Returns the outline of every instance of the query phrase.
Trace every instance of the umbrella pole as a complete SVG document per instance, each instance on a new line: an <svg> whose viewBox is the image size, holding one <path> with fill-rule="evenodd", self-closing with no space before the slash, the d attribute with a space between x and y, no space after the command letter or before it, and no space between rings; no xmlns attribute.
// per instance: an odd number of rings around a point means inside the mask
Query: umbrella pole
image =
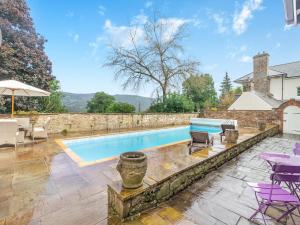
<svg viewBox="0 0 300 225"><path fill-rule="evenodd" d="M12 90L12 100L11 113L11 118L15 117L14 116L14 96L15 98L14 94L14 90Z"/></svg>

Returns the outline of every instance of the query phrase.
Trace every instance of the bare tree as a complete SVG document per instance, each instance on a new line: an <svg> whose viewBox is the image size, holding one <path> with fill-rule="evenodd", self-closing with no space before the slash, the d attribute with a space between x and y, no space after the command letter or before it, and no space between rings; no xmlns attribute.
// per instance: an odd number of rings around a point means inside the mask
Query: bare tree
<svg viewBox="0 0 300 225"><path fill-rule="evenodd" d="M130 40L130 46L123 46L116 44L110 44L111 51L107 59L105 66L109 66L115 69L115 79L124 79L123 88L131 87L136 90L140 90L141 86L150 83L155 84L157 92L161 93L164 101L169 90L178 86L188 75L196 72L198 64L196 61L185 60L180 57L184 51L183 46L180 44L185 36L185 25L183 24L174 27L168 19L154 19L151 21L147 21L143 26L137 27L131 31L129 36ZM138 38L142 32L142 41Z"/></svg>

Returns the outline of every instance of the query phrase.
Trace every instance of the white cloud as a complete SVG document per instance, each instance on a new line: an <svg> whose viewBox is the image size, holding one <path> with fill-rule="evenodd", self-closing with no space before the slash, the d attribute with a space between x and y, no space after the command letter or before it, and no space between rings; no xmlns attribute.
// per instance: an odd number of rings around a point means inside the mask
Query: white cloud
<svg viewBox="0 0 300 225"><path fill-rule="evenodd" d="M293 26L291 25L285 25L284 27L284 31L287 31L293 28Z"/></svg>
<svg viewBox="0 0 300 225"><path fill-rule="evenodd" d="M70 11L66 13L66 17L72 18L72 16L73 18L75 14L74 13L74 12Z"/></svg>
<svg viewBox="0 0 300 225"><path fill-rule="evenodd" d="M247 28L248 24L247 24L249 20L253 17L253 12L258 10L262 9L262 6L263 0L246 0L243 5L241 11L235 13L233 20L233 30L239 35L245 32Z"/></svg>
<svg viewBox="0 0 300 225"><path fill-rule="evenodd" d="M221 34L226 32L228 30L226 24L226 20L223 14L215 13L211 14L210 16L214 21L217 25L217 32Z"/></svg>
<svg viewBox="0 0 300 225"><path fill-rule="evenodd" d="M79 36L80 38L79 34L69 33L68 32L68 37L69 35L70 39L71 37L75 44L76 43L79 41Z"/></svg>
<svg viewBox="0 0 300 225"><path fill-rule="evenodd" d="M250 56L244 55L240 58L240 62L247 63L251 62L252 60L252 58Z"/></svg>
<svg viewBox="0 0 300 225"><path fill-rule="evenodd" d="M99 36L99 38L98 36L94 42L90 42L89 45L92 49L92 55L96 55L97 52L99 47L100 47L101 44L103 40L103 37Z"/></svg>
<svg viewBox="0 0 300 225"><path fill-rule="evenodd" d="M106 8L104 6L100 5L98 8L98 13L102 16L104 16L106 11Z"/></svg>
<svg viewBox="0 0 300 225"><path fill-rule="evenodd" d="M240 51L243 52L247 51L248 49L249 48L245 45L243 45L240 47Z"/></svg>
<svg viewBox="0 0 300 225"><path fill-rule="evenodd" d="M142 11L141 13L134 17L132 21L131 20L131 25L143 25L147 23L148 19L148 18Z"/></svg>
<svg viewBox="0 0 300 225"><path fill-rule="evenodd" d="M266 36L267 39L271 38L272 34L271 33L267 33Z"/></svg>
<svg viewBox="0 0 300 225"><path fill-rule="evenodd" d="M112 43L120 45L126 48L131 47L132 41L131 43L131 38L134 38L135 43L141 43L144 33L141 27L135 26L117 26L113 24L110 20L106 20L103 28L106 36Z"/></svg>
<svg viewBox="0 0 300 225"><path fill-rule="evenodd" d="M173 34L174 34L185 24L190 22L190 20L183 19L177 18L173 17L175 18L163 18L158 20L158 23L161 23L165 28L164 27L163 37L162 37L164 41L167 41L171 39Z"/></svg>
<svg viewBox="0 0 300 225"><path fill-rule="evenodd" d="M118 26L113 24L110 20L106 20L104 26L104 30L105 34L113 43L118 44L124 47L130 47L132 43L130 38L134 38L134 41L138 44L142 44L144 37L144 31L142 26L148 21L148 17L142 14L139 14L131 21L130 26ZM162 18L156 21L164 26L164 30L161 38L165 41L169 41L173 34L177 32L179 28L190 21L188 20L177 18ZM133 35L133 37L130 36Z"/></svg>
<svg viewBox="0 0 300 225"><path fill-rule="evenodd" d="M217 64L208 64L210 65L205 65L204 64L203 69L206 73L207 70L207 72L211 72L215 70L217 68L218 68L219 65Z"/></svg>
<svg viewBox="0 0 300 225"><path fill-rule="evenodd" d="M135 43L138 45L143 44L145 40L144 35L144 31L143 26L148 22L148 18L142 10L139 14L132 18L128 26L122 25L118 25L114 24L111 20L107 19L103 26L103 33L97 37L95 41L89 43L89 45L92 49L92 55L96 54L100 46L105 44L105 42L109 42L113 44L122 46L123 47L128 48L132 47L132 38L134 38ZM173 34L177 32L180 27L187 23L190 23L195 26L197 25L200 26L200 22L195 19L197 18L188 19L172 17L173 18L160 18L156 23L161 23L164 27L163 31L162 36L163 41L169 41Z"/></svg>
<svg viewBox="0 0 300 225"><path fill-rule="evenodd" d="M153 4L153 2L151 1L147 1L145 4L145 8L150 8Z"/></svg>

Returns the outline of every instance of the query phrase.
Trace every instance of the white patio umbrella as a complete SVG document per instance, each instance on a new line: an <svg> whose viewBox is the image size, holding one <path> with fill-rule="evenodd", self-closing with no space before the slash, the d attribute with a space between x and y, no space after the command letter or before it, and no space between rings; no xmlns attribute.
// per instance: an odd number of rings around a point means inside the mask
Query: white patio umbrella
<svg viewBox="0 0 300 225"><path fill-rule="evenodd" d="M0 81L0 95L7 95L12 96L12 112L11 116L13 117L14 111L14 96L33 96L31 97L38 96L48 96L51 94L48 92L43 90L26 84L15 80L2 80L4 81Z"/></svg>

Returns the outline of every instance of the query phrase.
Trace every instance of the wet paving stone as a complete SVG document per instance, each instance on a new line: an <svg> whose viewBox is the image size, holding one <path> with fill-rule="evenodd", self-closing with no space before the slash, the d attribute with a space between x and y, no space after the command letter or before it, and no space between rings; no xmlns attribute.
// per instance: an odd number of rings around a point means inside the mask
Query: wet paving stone
<svg viewBox="0 0 300 225"><path fill-rule="evenodd" d="M202 179L193 184L157 208L146 212L136 219L121 223L116 217L108 216L107 195L107 184L111 184L121 179L115 168L117 160L110 161L85 167L78 167L54 140L61 136L49 137L48 142L42 142L38 144L18 147L16 151L12 148L1 149L0 154L0 225L122 225L167 225L171 224L184 225L243 225L254 224L247 219L257 207L254 194L251 189L247 187L246 181L264 181L269 180L269 166L256 156L260 151L274 151L292 153L292 147L299 138L286 136L270 138L264 140L221 167L217 170L208 174ZM186 145L182 144L167 147L149 152L149 168L144 182L149 185L164 178L175 171L179 170L194 162L198 162L218 153L227 147L217 139L214 146L210 148L204 148L200 151L196 151L190 156ZM241 139L251 137L256 131L246 129L241 131ZM280 213L276 210L268 212L272 217ZM300 217L296 214L297 224L300 224ZM84 136L80 134L70 134L70 136ZM292 224L289 218L286 223ZM278 224L272 221L267 224ZM258 225L263 223L257 220Z"/></svg>

